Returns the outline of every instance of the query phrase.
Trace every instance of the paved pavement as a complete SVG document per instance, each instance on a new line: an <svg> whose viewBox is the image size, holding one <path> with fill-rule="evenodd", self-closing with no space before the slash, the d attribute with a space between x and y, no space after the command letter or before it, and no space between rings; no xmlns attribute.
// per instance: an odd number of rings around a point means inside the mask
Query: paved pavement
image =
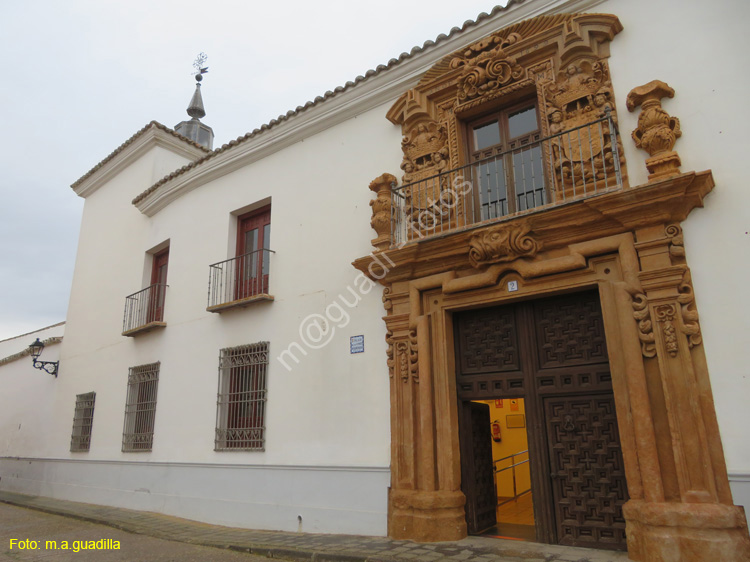
<svg viewBox="0 0 750 562"><path fill-rule="evenodd" d="M106 526L0 503L0 562L20 561L43 562L125 562L140 561L163 562L268 562L268 557L177 542L129 533ZM107 550L80 549L86 541L98 541L100 547L120 547ZM33 543L27 543L23 550L16 541L26 539L37 541L36 550ZM64 541L68 541L66 550Z"/></svg>
<svg viewBox="0 0 750 562"><path fill-rule="evenodd" d="M125 532L120 551L95 551L72 553L42 549L42 540L97 540L109 537L97 526L96 531L79 529L74 522L68 521L71 527L32 528L34 533L19 528L17 537L5 530L5 522L0 515L0 554L6 557L0 560L99 561L121 560L164 561L235 560L220 556L232 554L240 556L239 560L259 560L239 552L285 560L320 562L436 562L440 561L463 562L628 562L628 556L623 553L478 537L470 537L461 541L424 544L378 537L297 533L250 530L216 526L154 513L0 492L0 506L4 503L77 519L80 526L82 522L99 523ZM40 548L36 551L10 550L10 538L39 540ZM238 554L208 548L204 559L201 553L188 554L179 550L190 545L198 545L234 550ZM147 537L175 541L164 546L135 550ZM21 557L32 552L37 553L37 558ZM103 557L120 553L126 557ZM135 537L126 533L148 536Z"/></svg>

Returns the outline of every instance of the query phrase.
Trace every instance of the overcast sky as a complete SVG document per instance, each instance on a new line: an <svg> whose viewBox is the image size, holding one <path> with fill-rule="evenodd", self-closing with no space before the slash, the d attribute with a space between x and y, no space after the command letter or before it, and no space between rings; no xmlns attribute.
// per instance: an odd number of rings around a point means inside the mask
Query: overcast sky
<svg viewBox="0 0 750 562"><path fill-rule="evenodd" d="M206 52L210 69L202 88L207 115L203 120L215 130L215 147L219 146L411 49L494 7L493 0L384 0L377 2L328 1L279 1L275 2L167 0L0 0L0 108L1 116L0 145L0 340L64 320L72 278L83 202L69 186L149 121L156 120L170 127L187 118L185 110L193 91L192 63L199 52Z"/></svg>

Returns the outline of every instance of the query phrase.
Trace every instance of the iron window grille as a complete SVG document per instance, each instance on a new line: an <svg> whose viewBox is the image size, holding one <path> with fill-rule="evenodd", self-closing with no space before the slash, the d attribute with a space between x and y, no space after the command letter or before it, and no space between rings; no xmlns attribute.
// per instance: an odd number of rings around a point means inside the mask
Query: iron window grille
<svg viewBox="0 0 750 562"><path fill-rule="evenodd" d="M129 368L127 397L126 401L122 448L122 452L137 452L148 451L152 450L160 362L148 364Z"/></svg>
<svg viewBox="0 0 750 562"><path fill-rule="evenodd" d="M221 350L219 361L219 383L217 397L217 414L215 444L215 450L244 450L263 451L265 443L265 416L267 367L269 362L268 342L261 342Z"/></svg>
<svg viewBox="0 0 750 562"><path fill-rule="evenodd" d="M70 448L70 452L86 452L90 450L90 447L96 392L83 393L76 396L76 400Z"/></svg>

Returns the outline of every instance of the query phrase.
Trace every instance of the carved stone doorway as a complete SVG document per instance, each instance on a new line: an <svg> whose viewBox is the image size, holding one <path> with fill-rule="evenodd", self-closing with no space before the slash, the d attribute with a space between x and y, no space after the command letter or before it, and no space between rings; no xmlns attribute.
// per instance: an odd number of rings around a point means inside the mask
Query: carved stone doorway
<svg viewBox="0 0 750 562"><path fill-rule="evenodd" d="M597 290L501 306L460 312L454 315L457 389L460 417L462 489L467 498L466 511L468 532L478 533L494 523L496 497L493 485L492 457L487 455L490 435L489 414L470 400L524 398L526 406L536 538L540 542L622 550L626 549L625 524L621 508L628 498L602 315Z"/></svg>

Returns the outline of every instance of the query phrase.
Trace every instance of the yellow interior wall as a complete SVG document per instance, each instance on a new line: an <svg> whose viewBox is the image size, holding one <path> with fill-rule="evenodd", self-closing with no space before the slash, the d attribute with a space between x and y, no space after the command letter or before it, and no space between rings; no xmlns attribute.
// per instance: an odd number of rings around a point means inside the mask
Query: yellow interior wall
<svg viewBox="0 0 750 562"><path fill-rule="evenodd" d="M521 451L528 450L527 428L507 428L506 415L517 414L525 414L525 404L522 398L515 399L502 399L502 408L496 407L495 400L474 401L489 405L491 422L498 421L501 426L502 442L492 441L493 461ZM498 497L504 498L513 497L512 469L496 474L496 481ZM529 462L515 468L516 478L516 489L518 493L530 489L530 477ZM499 468L511 465L510 458L495 465ZM514 458L516 463L528 459L528 453ZM511 401L515 401L519 407L517 411L511 411Z"/></svg>

